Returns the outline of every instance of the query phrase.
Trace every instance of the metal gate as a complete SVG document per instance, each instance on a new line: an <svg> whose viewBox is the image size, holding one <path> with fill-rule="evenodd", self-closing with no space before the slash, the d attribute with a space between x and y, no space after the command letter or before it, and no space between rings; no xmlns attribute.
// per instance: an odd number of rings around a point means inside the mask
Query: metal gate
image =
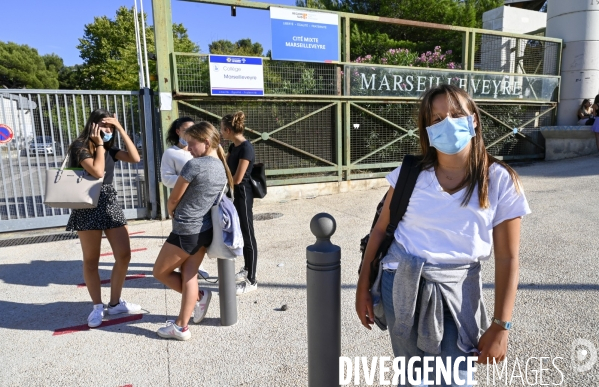
<svg viewBox="0 0 599 387"><path fill-rule="evenodd" d="M14 132L14 140L0 146L0 232L62 226L67 224L70 209L54 209L44 205L45 171L49 168L60 167L70 145L82 130L90 112L99 107L116 113L119 120L142 154L143 119L139 91L81 91L8 89L0 91L0 122L11 127ZM118 200L128 220L147 217L147 192L144 176L144 159L138 164L117 162L115 166L114 185L118 193ZM120 139L116 144L120 148L124 147Z"/></svg>
<svg viewBox="0 0 599 387"><path fill-rule="evenodd" d="M269 185L280 185L315 182L342 181L342 103L337 101L305 100L300 103L291 103L287 101L265 100L258 101L238 100L212 100L206 101L179 101L179 116L191 116L196 121L210 121L218 128L222 116L240 110L244 111L246 115L246 127L245 136L254 144L257 159L268 167ZM224 147L228 145L225 140Z"/></svg>
<svg viewBox="0 0 599 387"><path fill-rule="evenodd" d="M207 54L176 52L169 39L172 33L170 0L155 0L157 54L157 66L160 94L169 98L160 116L164 127L176 116L189 116L218 124L222 116L240 110L246 112L247 136L256 148L256 160L265 164L269 185L335 181L381 177L398 166L405 154L418 154L420 150L416 111L419 100L426 90L442 83L456 85L466 91L479 105L483 137L489 153L502 160L543 159L546 147L539 127L552 125L559 96L562 40L543 36L520 34L332 11L338 18L338 59L324 62L289 61L263 57L263 95L259 97L245 95L241 97L211 94L211 70ZM356 33L361 31L385 33L395 43L376 43L363 41ZM269 12L274 4L238 0L235 6ZM231 7L231 0L192 0L196 2ZM238 55L231 52L229 62ZM306 8L291 8L304 13Z"/></svg>

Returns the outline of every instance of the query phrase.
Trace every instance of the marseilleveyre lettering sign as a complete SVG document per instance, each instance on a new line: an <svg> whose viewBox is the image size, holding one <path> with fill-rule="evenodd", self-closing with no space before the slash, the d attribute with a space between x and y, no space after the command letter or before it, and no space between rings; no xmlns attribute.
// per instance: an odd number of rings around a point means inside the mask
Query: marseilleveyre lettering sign
<svg viewBox="0 0 599 387"><path fill-rule="evenodd" d="M481 72L442 71L426 68L404 68L389 66L345 65L344 72L346 80L346 95L355 96L382 97L421 97L428 89L443 84L453 84L467 91L474 99L521 100L545 102L556 101L560 77L541 77L537 76L506 74L492 74Z"/></svg>

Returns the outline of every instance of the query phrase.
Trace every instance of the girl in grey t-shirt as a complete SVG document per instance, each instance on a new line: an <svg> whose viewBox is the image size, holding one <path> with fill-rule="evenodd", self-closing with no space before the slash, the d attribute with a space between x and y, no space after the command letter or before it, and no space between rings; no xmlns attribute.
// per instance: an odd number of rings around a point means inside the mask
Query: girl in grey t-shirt
<svg viewBox="0 0 599 387"><path fill-rule="evenodd" d="M162 248L154 265L153 274L155 278L175 291L182 293L182 301L179 315L176 320L168 321L165 327L160 328L157 332L160 337L182 340L187 340L192 336L187 325L193 311L194 323L198 323L205 317L212 293L206 289L199 289L197 285L197 272L206 252L206 248L211 244L213 231L210 210L218 196L227 184L232 187L232 177L226 163L223 150L220 146L220 134L209 122L202 122L188 128L184 135L193 158L185 164L169 197L167 205L173 226L172 231ZM174 270L180 266L180 273Z"/></svg>

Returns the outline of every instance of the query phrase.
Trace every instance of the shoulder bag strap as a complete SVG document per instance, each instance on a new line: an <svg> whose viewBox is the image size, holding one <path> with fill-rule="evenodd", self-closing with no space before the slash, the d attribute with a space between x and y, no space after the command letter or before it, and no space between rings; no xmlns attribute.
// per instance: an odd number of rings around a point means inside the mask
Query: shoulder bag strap
<svg viewBox="0 0 599 387"><path fill-rule="evenodd" d="M56 183L61 179L62 175L63 172L69 159L69 155L67 154L61 166L56 174L54 182Z"/></svg>
<svg viewBox="0 0 599 387"><path fill-rule="evenodd" d="M69 159L69 154L67 154L60 168L60 171L63 171L65 168Z"/></svg>

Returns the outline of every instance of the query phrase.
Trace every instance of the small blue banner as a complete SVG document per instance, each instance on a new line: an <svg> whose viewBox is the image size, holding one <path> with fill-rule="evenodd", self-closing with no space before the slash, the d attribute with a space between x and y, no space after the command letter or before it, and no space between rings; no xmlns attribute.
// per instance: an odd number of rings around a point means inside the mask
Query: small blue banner
<svg viewBox="0 0 599 387"><path fill-rule="evenodd" d="M262 58L258 57L228 56L226 55L210 55L209 60L211 95L250 96L264 96L263 68L263 63Z"/></svg>

